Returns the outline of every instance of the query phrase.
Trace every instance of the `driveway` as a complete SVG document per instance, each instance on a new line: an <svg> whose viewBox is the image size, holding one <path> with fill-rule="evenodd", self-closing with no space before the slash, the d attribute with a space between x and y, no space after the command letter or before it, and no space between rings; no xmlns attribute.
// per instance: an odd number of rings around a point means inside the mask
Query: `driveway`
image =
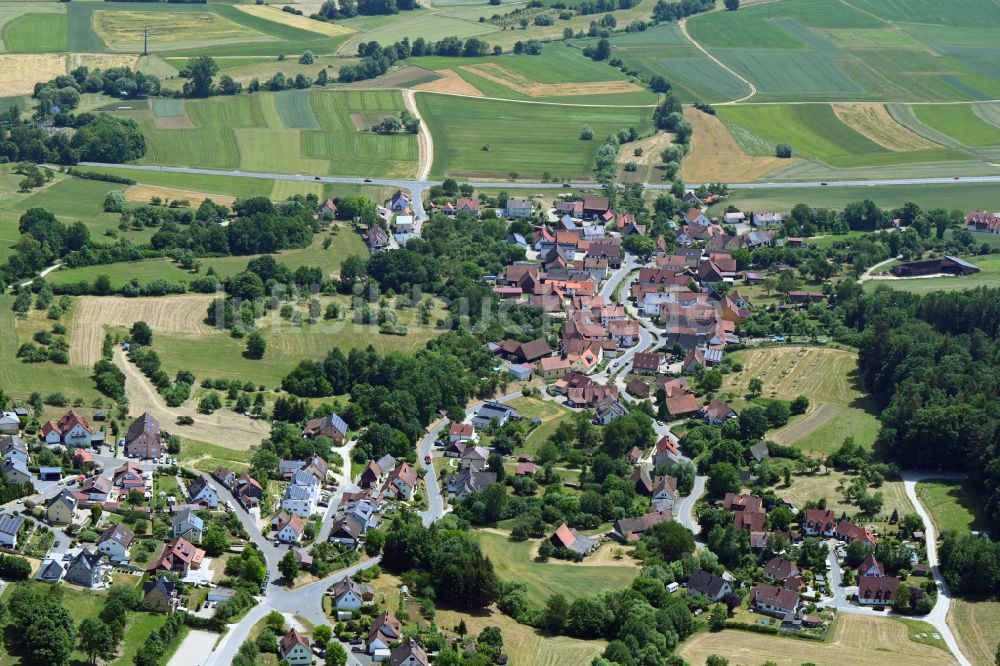
<svg viewBox="0 0 1000 666"><path fill-rule="evenodd" d="M167 662L167 666L204 666L207 662L214 646L220 638L219 634L201 630L192 629L187 635L179 646L173 657Z"/></svg>

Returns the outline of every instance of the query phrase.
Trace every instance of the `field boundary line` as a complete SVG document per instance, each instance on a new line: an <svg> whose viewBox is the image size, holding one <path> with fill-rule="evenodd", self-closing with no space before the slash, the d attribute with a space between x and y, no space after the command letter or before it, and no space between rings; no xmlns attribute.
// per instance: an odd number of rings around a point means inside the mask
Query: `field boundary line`
<svg viewBox="0 0 1000 666"><path fill-rule="evenodd" d="M713 55L704 47L690 36L686 27L687 17L678 21L678 26L681 32L690 43L716 64L739 80L746 84L751 92L743 97L734 100L718 103L717 106L737 104L756 96L758 92L756 87L747 79L725 64Z"/></svg>
<svg viewBox="0 0 1000 666"><path fill-rule="evenodd" d="M420 114L416 100L416 92L412 89L404 89L402 94L404 103L408 111L419 121L418 142L419 154L418 159L417 180L426 180L430 174L434 156L433 138L427 124Z"/></svg>

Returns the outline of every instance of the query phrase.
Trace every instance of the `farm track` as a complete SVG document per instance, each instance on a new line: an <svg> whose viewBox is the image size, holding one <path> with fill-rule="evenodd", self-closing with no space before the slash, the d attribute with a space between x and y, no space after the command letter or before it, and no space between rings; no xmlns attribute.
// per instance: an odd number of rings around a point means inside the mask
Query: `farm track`
<svg viewBox="0 0 1000 666"><path fill-rule="evenodd" d="M209 415L198 413L189 403L175 408L168 407L163 398L149 380L129 361L121 347L114 351L114 361L126 376L126 396L129 402L130 416L148 412L158 420L164 428L191 439L239 451L247 451L269 435L270 427L266 420L249 419L224 407ZM175 421L179 416L189 416L194 424L175 428Z"/></svg>
<svg viewBox="0 0 1000 666"><path fill-rule="evenodd" d="M420 121L418 139L419 153L417 175L417 180L426 180L430 173L433 162L434 151L433 140L427 124L421 116L415 98L415 92L411 89L405 89L402 94L407 110Z"/></svg>
<svg viewBox="0 0 1000 666"><path fill-rule="evenodd" d="M751 93L741 98L717 104L717 105L730 105L737 104L756 96L758 92L754 84L718 59L699 43L691 37L687 30L686 21L686 17L678 22L678 26L685 38L689 40L691 44L722 69L728 72L747 86Z"/></svg>

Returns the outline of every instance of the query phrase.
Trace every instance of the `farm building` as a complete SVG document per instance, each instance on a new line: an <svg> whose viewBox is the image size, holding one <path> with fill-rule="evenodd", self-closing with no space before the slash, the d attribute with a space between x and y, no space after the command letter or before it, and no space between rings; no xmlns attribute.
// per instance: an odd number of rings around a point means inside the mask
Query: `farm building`
<svg viewBox="0 0 1000 666"><path fill-rule="evenodd" d="M898 277L915 277L929 275L943 274L960 275L964 276L976 273L980 270L977 266L959 258L948 256L942 258L921 260L898 264L892 268L892 274Z"/></svg>

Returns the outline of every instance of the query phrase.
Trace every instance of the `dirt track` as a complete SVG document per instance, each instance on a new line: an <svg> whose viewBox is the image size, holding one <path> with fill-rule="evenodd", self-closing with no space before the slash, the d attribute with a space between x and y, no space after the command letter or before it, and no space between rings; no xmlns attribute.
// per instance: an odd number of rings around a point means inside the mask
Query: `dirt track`
<svg viewBox="0 0 1000 666"><path fill-rule="evenodd" d="M77 301L70 330L70 360L73 365L90 367L100 358L105 326L129 327L137 321L145 321L154 331L193 336L205 334L214 330L203 322L212 295L187 294L157 298L95 297L80 297Z"/></svg>
<svg viewBox="0 0 1000 666"><path fill-rule="evenodd" d="M129 361L121 348L117 348L113 359L126 375L126 395L128 399L130 416L137 416L147 411L160 421L163 428L187 438L236 450L247 451L268 436L270 429L267 420L252 419L234 412L227 408L217 410L212 414L201 414L196 411L191 400L177 408L168 407L151 382ZM189 426L175 426L178 416L190 416L195 422Z"/></svg>

